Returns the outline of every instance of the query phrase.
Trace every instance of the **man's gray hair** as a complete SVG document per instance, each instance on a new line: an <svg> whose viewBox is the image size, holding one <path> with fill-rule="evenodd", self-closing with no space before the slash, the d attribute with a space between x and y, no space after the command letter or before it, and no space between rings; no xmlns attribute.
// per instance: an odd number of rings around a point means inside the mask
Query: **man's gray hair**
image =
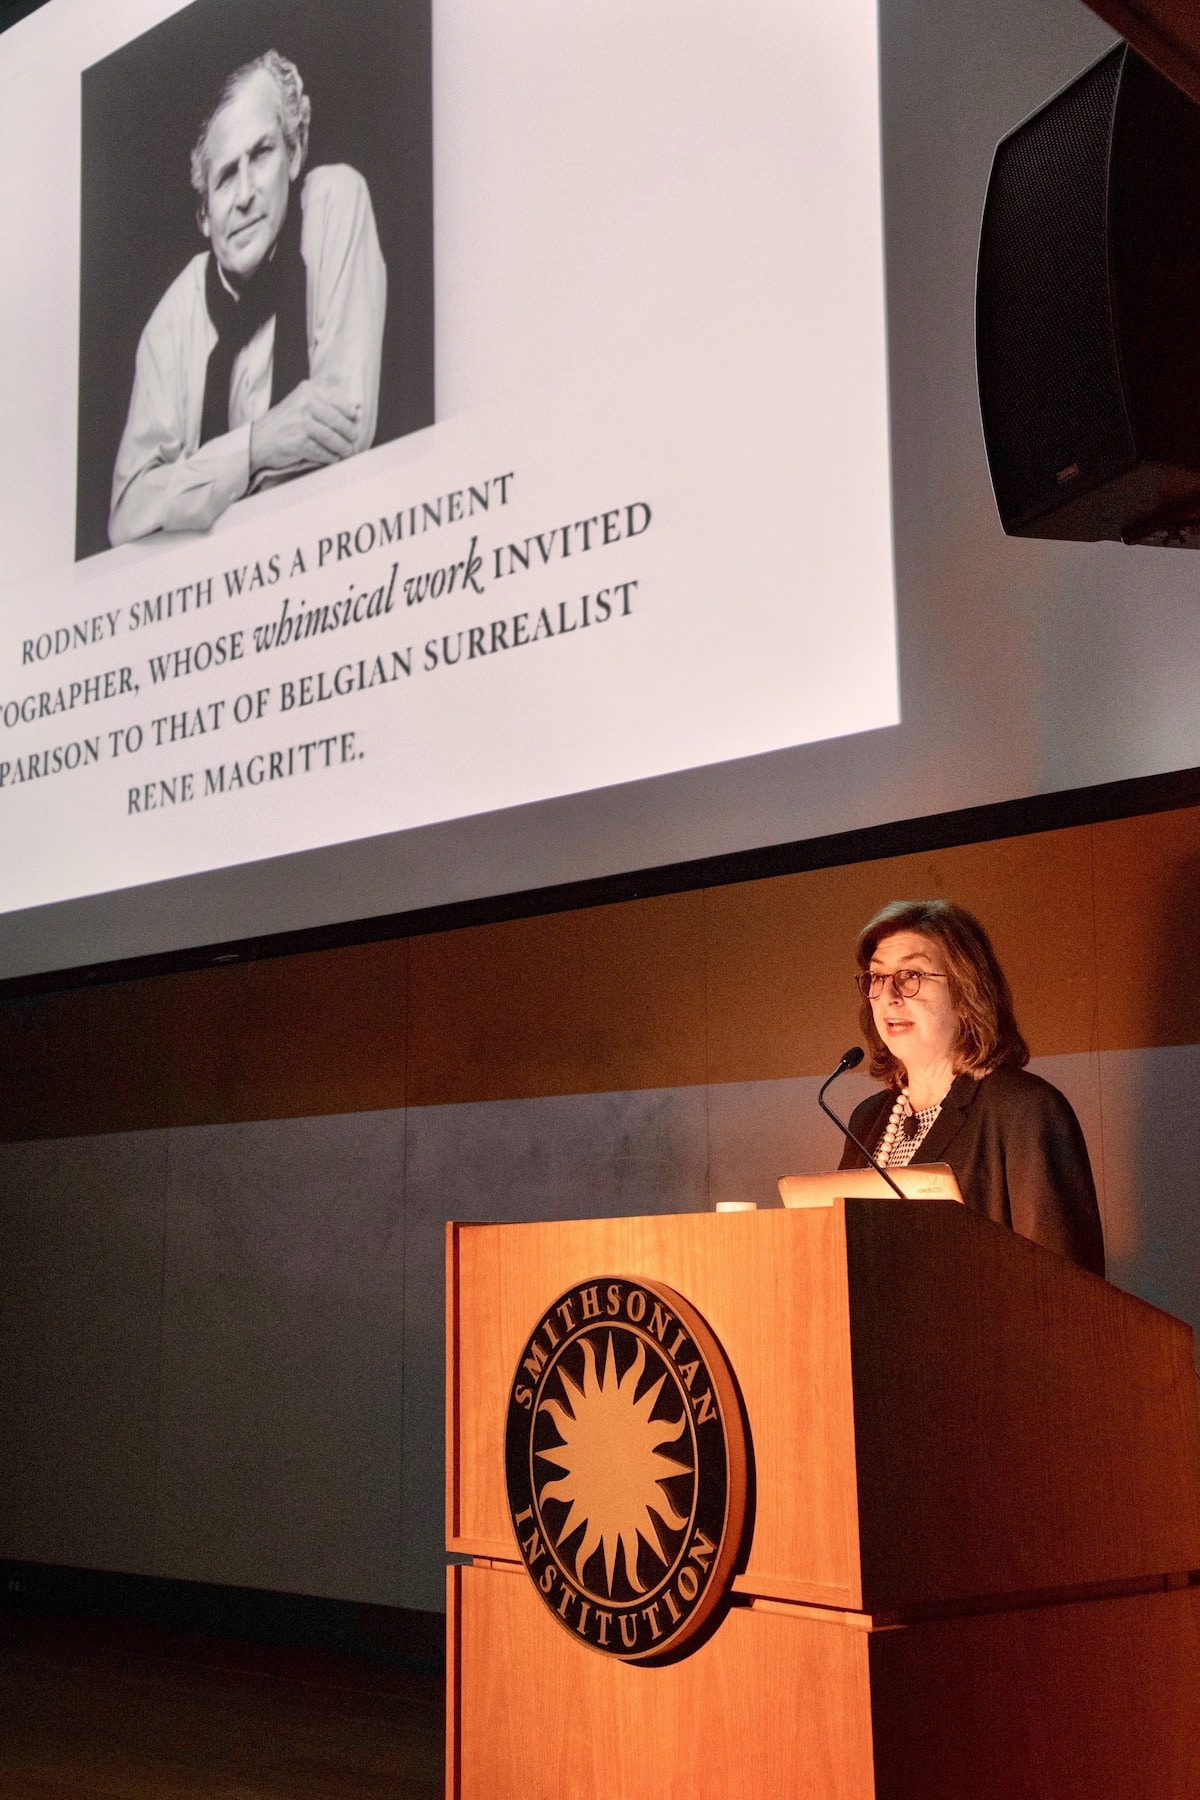
<svg viewBox="0 0 1200 1800"><path fill-rule="evenodd" d="M262 69L272 77L278 94L281 130L290 156L299 148L301 168L307 157L312 103L304 92L302 79L295 64L273 48L241 66L226 79L216 106L206 119L191 154L191 183L200 198L202 213L207 201L207 140L214 121L245 81Z"/></svg>

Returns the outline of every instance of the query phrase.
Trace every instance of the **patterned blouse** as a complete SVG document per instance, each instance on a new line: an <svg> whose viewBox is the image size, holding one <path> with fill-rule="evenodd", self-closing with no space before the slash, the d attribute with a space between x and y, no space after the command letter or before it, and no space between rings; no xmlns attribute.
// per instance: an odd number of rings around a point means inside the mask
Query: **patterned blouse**
<svg viewBox="0 0 1200 1800"><path fill-rule="evenodd" d="M940 1113L943 1101L919 1111L913 1109L906 1093L901 1091L897 1096L876 1153L877 1162L885 1167L905 1167L911 1162L922 1142Z"/></svg>

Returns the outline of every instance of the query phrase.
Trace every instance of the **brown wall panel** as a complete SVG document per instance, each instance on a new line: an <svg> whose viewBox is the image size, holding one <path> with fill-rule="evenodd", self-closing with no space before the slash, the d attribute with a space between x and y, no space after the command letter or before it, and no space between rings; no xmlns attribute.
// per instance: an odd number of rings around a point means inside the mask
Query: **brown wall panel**
<svg viewBox="0 0 1200 1800"><path fill-rule="evenodd" d="M704 895L698 892L479 927L412 940L410 987L409 1103L427 1104L696 1084L705 1080Z"/></svg>
<svg viewBox="0 0 1200 1800"><path fill-rule="evenodd" d="M709 891L709 1077L715 1082L811 1075L829 1068L858 1034L853 951L857 931L882 905L897 898L953 897L977 913L989 930L1014 989L1019 1018L1036 1056L1065 1053L1093 1048L1095 980L1090 830L1085 827L748 883Z"/></svg>
<svg viewBox="0 0 1200 1800"><path fill-rule="evenodd" d="M171 1123L190 1124L317 1115L398 1107L405 1103L408 939L166 978L162 985L169 994Z"/></svg>
<svg viewBox="0 0 1200 1800"><path fill-rule="evenodd" d="M1097 926L1099 1048L1118 1049L1200 1042L1200 991L1193 973L1200 936L1200 808L1111 822L1094 828Z"/></svg>
<svg viewBox="0 0 1200 1800"><path fill-rule="evenodd" d="M1035 1057L1085 1052L1096 1047L1095 990L1096 955L1095 950L1091 832L1090 826L959 848L927 859L943 894L954 897L977 914L987 927L1012 986L1017 1016Z"/></svg>
<svg viewBox="0 0 1200 1800"><path fill-rule="evenodd" d="M164 983L143 982L43 997L0 1008L0 1139L9 1140L152 1128L169 1122L167 1032Z"/></svg>
<svg viewBox="0 0 1200 1800"><path fill-rule="evenodd" d="M980 914L1013 983L1018 1015L1036 1056L1200 1042L1200 989L1188 976L1200 924L1200 809L1190 809L638 901L11 1003L0 1008L0 1136L10 1139L482 1100L781 1078L824 1071L857 1035L852 948L857 929L881 904L897 897L952 895Z"/></svg>
<svg viewBox="0 0 1200 1800"><path fill-rule="evenodd" d="M707 892L708 939L709 1079L718 1082L787 1077L831 1067L847 1044L857 1038L857 996L852 985L854 935L870 910L868 869L846 868L792 875Z"/></svg>
<svg viewBox="0 0 1200 1800"><path fill-rule="evenodd" d="M404 1105L408 942L399 941L46 997L0 1008L0 1138L10 1140L377 1109Z"/></svg>

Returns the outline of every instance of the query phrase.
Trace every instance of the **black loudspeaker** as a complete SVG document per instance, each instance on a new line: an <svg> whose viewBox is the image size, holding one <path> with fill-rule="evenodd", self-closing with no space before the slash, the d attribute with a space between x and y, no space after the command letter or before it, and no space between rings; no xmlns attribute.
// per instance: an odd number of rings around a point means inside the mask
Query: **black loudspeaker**
<svg viewBox="0 0 1200 1800"><path fill-rule="evenodd" d="M982 224L976 307L978 381L984 433L998 511L1006 533L1044 538L1200 545L1200 108L1122 43L1001 142L994 158Z"/></svg>

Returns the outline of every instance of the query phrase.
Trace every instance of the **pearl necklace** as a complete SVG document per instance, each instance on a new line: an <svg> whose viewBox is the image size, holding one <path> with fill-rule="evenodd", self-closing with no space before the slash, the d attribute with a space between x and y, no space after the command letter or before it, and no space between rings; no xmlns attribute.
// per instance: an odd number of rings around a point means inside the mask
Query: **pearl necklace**
<svg viewBox="0 0 1200 1800"><path fill-rule="evenodd" d="M903 1167L909 1164L940 1112L945 1096L933 1106L917 1111L913 1108L906 1091L902 1090L897 1095L882 1138L876 1151L876 1161L884 1167Z"/></svg>

